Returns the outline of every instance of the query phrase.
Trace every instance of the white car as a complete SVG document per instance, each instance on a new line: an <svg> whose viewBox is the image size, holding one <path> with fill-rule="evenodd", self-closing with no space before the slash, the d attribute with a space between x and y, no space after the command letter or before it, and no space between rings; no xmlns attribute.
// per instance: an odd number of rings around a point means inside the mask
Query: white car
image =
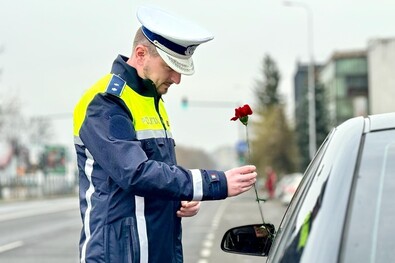
<svg viewBox="0 0 395 263"><path fill-rule="evenodd" d="M325 263L373 262L378 263L395 262L395 113L390 113L350 119L332 130L323 143L307 169L277 231L272 224L253 222L249 225L232 228L225 233L220 247L226 252L267 257L261 262L274 263L299 262L308 263L314 262Z"/></svg>
<svg viewBox="0 0 395 263"><path fill-rule="evenodd" d="M291 201L303 177L303 173L296 173L288 176L288 178L285 183L280 185L281 189L281 193L280 198L281 202L285 205L288 205Z"/></svg>

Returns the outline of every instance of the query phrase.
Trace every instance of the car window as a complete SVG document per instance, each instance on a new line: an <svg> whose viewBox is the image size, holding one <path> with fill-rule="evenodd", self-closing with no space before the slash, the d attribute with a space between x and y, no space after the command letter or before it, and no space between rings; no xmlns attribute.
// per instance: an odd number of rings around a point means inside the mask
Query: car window
<svg viewBox="0 0 395 263"><path fill-rule="evenodd" d="M330 168L325 161L321 161L313 175L311 180L310 185L303 198L303 202L300 206L295 214L295 218L293 219L291 232L287 238L287 241L283 255L280 262L299 262L302 256L315 221L319 214L321 205L325 191L326 182L330 173Z"/></svg>
<svg viewBox="0 0 395 263"><path fill-rule="evenodd" d="M395 257L395 200L394 196L395 190L395 130L388 130L370 133L366 135L358 173L354 183L354 188L353 197L350 205L349 214L344 236L344 243L341 256L342 262L392 262Z"/></svg>
<svg viewBox="0 0 395 263"><path fill-rule="evenodd" d="M269 262L272 260L276 262L280 259L278 258L282 256L282 261L286 262L298 262L302 250L298 249L306 239L299 242L299 240L304 239L303 226L307 218L311 213L314 207L318 208L317 200L318 200L321 193L322 184L323 184L319 169L324 169L321 164L321 160L325 152L334 131L334 129L328 136L320 148L311 164L309 166L305 173L298 189L286 212L277 232L277 236L270 252L275 258L271 259L269 254ZM282 235L287 236L287 238L279 237ZM287 261L289 256L293 260ZM319 185L311 188L310 185L315 185ZM288 225L288 229L283 229L283 228ZM294 221L290 225L288 221ZM314 192L310 190L314 188ZM294 218L290 218L292 214Z"/></svg>

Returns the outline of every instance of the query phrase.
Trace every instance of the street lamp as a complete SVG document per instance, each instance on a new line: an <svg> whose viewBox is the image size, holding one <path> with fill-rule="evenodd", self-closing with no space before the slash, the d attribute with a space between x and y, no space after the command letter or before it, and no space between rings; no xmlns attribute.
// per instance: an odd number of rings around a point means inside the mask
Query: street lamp
<svg viewBox="0 0 395 263"><path fill-rule="evenodd" d="M308 110L309 126L309 155L311 160L313 158L316 151L316 133L315 110L315 71L313 51L313 14L309 6L305 4L300 2L290 1L283 1L284 5L294 7L299 7L303 8L306 12L307 16L308 42L307 46L308 48L309 60L310 60L308 68L308 104L309 112Z"/></svg>

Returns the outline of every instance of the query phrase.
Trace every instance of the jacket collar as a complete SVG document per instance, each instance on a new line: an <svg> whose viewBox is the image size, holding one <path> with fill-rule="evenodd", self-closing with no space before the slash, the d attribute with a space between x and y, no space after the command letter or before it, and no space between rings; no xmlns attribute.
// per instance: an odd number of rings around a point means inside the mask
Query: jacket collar
<svg viewBox="0 0 395 263"><path fill-rule="evenodd" d="M117 75L126 81L127 85L142 96L155 97L160 97L157 92L155 85L150 79L143 79L139 77L135 68L125 62L129 59L122 55L118 55L118 56L113 63L111 73Z"/></svg>

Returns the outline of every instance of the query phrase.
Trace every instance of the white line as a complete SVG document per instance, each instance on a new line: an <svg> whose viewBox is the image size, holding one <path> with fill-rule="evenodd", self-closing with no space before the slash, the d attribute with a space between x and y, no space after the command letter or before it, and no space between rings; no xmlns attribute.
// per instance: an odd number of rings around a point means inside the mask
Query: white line
<svg viewBox="0 0 395 263"><path fill-rule="evenodd" d="M200 254L202 258L208 258L211 254L211 250L207 248L205 248L201 250Z"/></svg>
<svg viewBox="0 0 395 263"><path fill-rule="evenodd" d="M210 240L205 240L203 243L203 247L207 248L211 248L213 246L213 242Z"/></svg>
<svg viewBox="0 0 395 263"><path fill-rule="evenodd" d="M225 212L227 206L227 202L223 201L222 201L218 210L217 210L211 223L211 227L209 232L207 235L205 240L203 240L202 244L202 248L200 254L200 258L198 262L199 263L204 263L208 262L207 258L209 258L211 254L211 250L215 236L214 233L217 229L222 217L224 212Z"/></svg>
<svg viewBox="0 0 395 263"><path fill-rule="evenodd" d="M19 247L23 245L24 243L21 241L14 241L16 242L9 243L5 245L1 246L0 247L0 253L2 253Z"/></svg>

